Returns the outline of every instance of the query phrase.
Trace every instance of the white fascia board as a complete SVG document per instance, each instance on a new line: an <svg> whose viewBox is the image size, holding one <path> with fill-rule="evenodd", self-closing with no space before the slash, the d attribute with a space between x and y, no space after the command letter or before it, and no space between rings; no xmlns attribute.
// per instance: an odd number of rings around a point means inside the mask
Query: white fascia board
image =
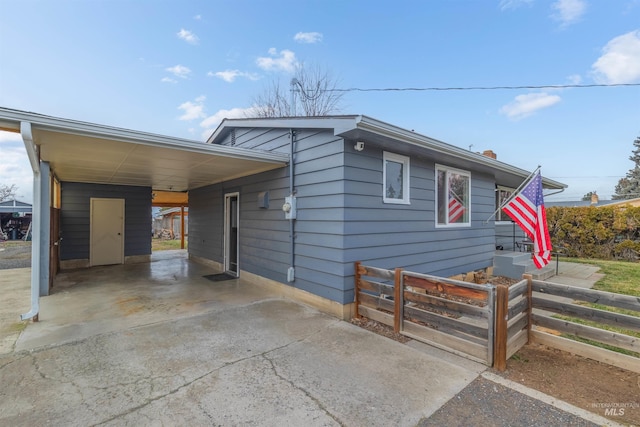
<svg viewBox="0 0 640 427"><path fill-rule="evenodd" d="M33 130L43 130L118 141L206 154L211 154L234 158L238 158L257 161L286 164L289 160L288 154L254 150L236 147L214 146L198 141L179 138L144 132L67 119L59 118L15 110L0 108L0 123L5 124L7 128L12 128L22 122L30 122Z"/></svg>

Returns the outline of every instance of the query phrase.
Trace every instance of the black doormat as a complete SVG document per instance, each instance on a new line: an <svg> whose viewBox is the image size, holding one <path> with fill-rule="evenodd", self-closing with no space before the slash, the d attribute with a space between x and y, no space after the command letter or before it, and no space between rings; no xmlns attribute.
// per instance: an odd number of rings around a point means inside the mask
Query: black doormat
<svg viewBox="0 0 640 427"><path fill-rule="evenodd" d="M212 274L203 276L205 278L215 282L238 279L234 276L227 273L220 273L216 274Z"/></svg>

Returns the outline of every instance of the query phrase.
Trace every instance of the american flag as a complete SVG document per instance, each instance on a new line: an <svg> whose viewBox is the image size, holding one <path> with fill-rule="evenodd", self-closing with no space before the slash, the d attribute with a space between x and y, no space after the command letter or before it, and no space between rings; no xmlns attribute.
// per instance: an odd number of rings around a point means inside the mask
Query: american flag
<svg viewBox="0 0 640 427"><path fill-rule="evenodd" d="M551 253L552 247L548 229L544 204L542 186L542 179L539 171L522 190L519 194L503 207L503 211L513 219L523 230L526 234L534 243L533 260L537 268L541 268L548 264L551 258Z"/></svg>
<svg viewBox="0 0 640 427"><path fill-rule="evenodd" d="M462 217L466 209L460 201L451 193L448 206L448 223L453 223Z"/></svg>

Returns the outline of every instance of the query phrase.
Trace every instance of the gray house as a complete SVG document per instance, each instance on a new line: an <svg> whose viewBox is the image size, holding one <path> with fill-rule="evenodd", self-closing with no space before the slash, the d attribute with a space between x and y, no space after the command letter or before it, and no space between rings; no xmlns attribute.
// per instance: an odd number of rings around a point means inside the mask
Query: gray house
<svg viewBox="0 0 640 427"><path fill-rule="evenodd" d="M399 267L447 277L492 266L501 223L492 216L500 199L519 186L530 172L501 162L491 156L465 150L365 116L224 120L205 144L186 140L0 108L0 127L21 132L35 173L34 226L39 238L34 237L34 250L41 254L32 282L32 314L37 311L37 295L46 295L53 274L46 255L59 236L50 236L50 221L57 221L51 212L59 211L60 232L63 237L58 258L62 268L149 261L151 208L155 191L188 192L189 224L189 258L306 302L344 319L349 316L353 297L354 260L385 268ZM563 189L566 185L544 178L543 186L549 189Z"/></svg>

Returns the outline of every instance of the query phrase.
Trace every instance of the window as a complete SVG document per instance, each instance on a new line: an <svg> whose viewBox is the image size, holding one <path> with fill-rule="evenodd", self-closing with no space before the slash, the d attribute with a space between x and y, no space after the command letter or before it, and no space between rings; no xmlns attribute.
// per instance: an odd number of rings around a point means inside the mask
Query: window
<svg viewBox="0 0 640 427"><path fill-rule="evenodd" d="M470 173L468 172L436 165L436 210L437 214L436 221L437 226L470 226Z"/></svg>
<svg viewBox="0 0 640 427"><path fill-rule="evenodd" d="M496 210L500 207L512 196L516 189L501 186L497 186L496 191ZM511 221L510 217L499 208L495 216L495 221Z"/></svg>
<svg viewBox="0 0 640 427"><path fill-rule="evenodd" d="M401 155L385 152L383 152L383 203L410 204L409 191L409 158Z"/></svg>

